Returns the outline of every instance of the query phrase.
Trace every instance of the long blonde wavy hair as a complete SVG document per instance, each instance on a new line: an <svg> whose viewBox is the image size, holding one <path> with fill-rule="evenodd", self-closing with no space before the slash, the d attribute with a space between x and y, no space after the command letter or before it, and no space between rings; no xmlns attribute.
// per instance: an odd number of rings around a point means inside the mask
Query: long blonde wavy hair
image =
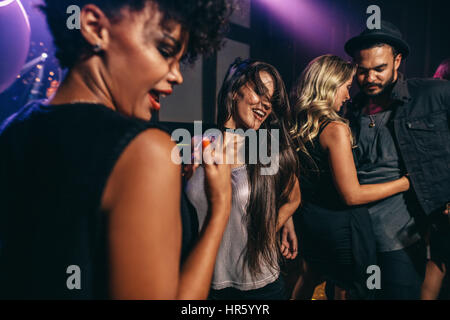
<svg viewBox="0 0 450 320"><path fill-rule="evenodd" d="M311 61L301 75L291 93L291 102L293 106L296 123L291 131L294 141L298 141L298 149L308 154L305 145L307 142L313 143L313 139L318 135L321 124L325 121L336 121L348 124L348 121L340 116L333 108L334 101L337 93L338 88L354 76L356 69L356 65L345 61L338 56L326 54L318 57Z"/></svg>

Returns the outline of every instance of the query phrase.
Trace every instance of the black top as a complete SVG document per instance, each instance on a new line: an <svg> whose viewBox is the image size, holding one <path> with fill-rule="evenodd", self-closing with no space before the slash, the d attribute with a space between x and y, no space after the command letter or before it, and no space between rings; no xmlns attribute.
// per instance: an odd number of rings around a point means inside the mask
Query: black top
<svg viewBox="0 0 450 320"><path fill-rule="evenodd" d="M305 202L309 202L326 208L335 209L342 209L346 207L339 195L339 193L335 186L329 163L328 152L324 150L320 144L319 139L322 132L331 121L326 121L321 124L318 135L314 138L312 142L307 142L305 145L310 157L299 150L298 155L303 169L300 176L300 185L302 193L302 197Z"/></svg>
<svg viewBox="0 0 450 320"><path fill-rule="evenodd" d="M102 105L78 103L54 106L35 102L26 106L7 120L0 129L0 298L38 299L77 299L108 298L107 214L100 211L101 197L108 178L117 160L128 144L141 132L157 125L124 116ZM81 289L68 290L67 281L73 283L72 272L67 273L68 266L79 266L81 273Z"/></svg>
<svg viewBox="0 0 450 320"><path fill-rule="evenodd" d="M330 121L325 121L321 125L318 135L313 139L312 143L307 143L306 147L312 159L300 151L299 156L303 169L300 176L300 187L304 204L299 209L299 215L293 215L297 220L300 248L306 261L315 265L327 278L332 279L342 286L347 289L352 299L370 299L372 295L366 284L367 278L367 267L376 263L376 251L370 216L365 206L348 206L343 202L335 185L329 163L329 153L320 146L319 137Z"/></svg>

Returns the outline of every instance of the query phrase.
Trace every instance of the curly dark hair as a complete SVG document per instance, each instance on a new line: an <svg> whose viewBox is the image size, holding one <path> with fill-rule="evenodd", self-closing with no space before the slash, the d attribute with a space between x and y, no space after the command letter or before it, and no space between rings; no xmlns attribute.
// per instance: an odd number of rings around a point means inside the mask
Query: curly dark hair
<svg viewBox="0 0 450 320"><path fill-rule="evenodd" d="M208 54L221 48L228 21L234 7L234 0L44 0L45 5L38 6L46 16L48 25L53 36L56 49L56 55L62 67L71 68L84 55L92 54L92 49L78 30L69 30L66 25L67 20L69 16L66 11L69 6L76 5L81 8L87 4L94 4L104 11L109 18L120 19L119 10L126 7L133 11L143 10L148 2L152 2L158 5L159 10L163 13L163 21L174 20L180 23L185 31L189 32L189 40L183 60L192 64L200 54Z"/></svg>

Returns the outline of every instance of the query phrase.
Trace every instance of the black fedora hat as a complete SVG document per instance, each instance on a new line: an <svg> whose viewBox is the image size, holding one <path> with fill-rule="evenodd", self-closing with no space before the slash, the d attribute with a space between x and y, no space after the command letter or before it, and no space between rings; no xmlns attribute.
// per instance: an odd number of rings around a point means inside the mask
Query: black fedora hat
<svg viewBox="0 0 450 320"><path fill-rule="evenodd" d="M345 45L345 50L348 55L353 56L354 52L359 49L370 44L379 42L388 44L392 46L400 53L402 53L404 59L409 53L409 46L403 38L401 33L397 27L391 23L386 21L381 20L381 29L370 29L366 28L361 34L348 40Z"/></svg>

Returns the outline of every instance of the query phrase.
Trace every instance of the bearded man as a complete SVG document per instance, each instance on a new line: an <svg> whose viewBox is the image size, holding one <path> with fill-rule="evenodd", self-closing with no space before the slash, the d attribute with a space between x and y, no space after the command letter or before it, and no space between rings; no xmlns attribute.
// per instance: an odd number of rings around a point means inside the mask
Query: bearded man
<svg viewBox="0 0 450 320"><path fill-rule="evenodd" d="M425 229L437 224L443 227L448 227L448 219L441 219L449 212L444 209L450 200L450 135L449 131L450 83L445 81L426 79L408 79L397 70L409 53L409 48L397 27L388 22L382 21L380 29L366 29L359 35L349 40L345 45L345 49L357 65L356 81L360 90L349 107L348 115L356 143L355 156L360 184L370 184L390 181L407 174L410 180L411 190L368 205L377 243L377 256L381 274L381 287L376 296L381 299L420 299L421 288L425 274L426 256L426 247L422 236ZM440 244L450 248L450 236L440 238Z"/></svg>

